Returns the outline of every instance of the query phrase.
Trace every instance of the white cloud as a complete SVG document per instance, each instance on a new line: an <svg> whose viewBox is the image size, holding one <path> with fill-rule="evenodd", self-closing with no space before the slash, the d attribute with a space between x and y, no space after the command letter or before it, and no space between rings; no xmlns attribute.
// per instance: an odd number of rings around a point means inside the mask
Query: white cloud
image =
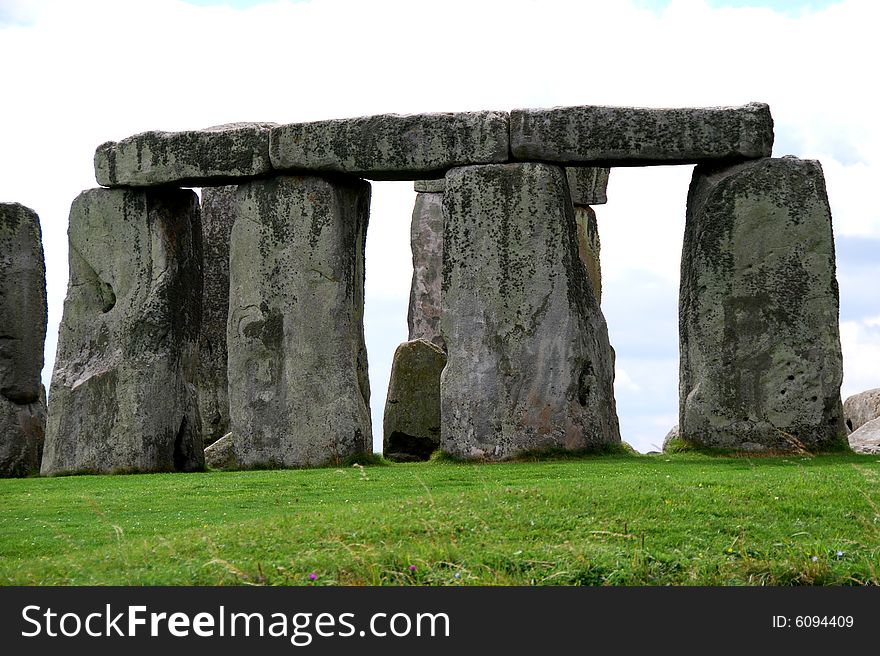
<svg viewBox="0 0 880 656"><path fill-rule="evenodd" d="M80 190L94 185L91 161L96 144L148 129L195 128L238 120L296 121L374 113L457 110L588 103L659 106L738 104L758 99L770 103L776 123L778 152L820 158L826 171L837 233L880 238L880 223L873 185L880 177L880 140L873 83L880 4L871 0L846 0L802 17L760 9L713 9L701 0L676 0L657 13L623 1L512 0L423 2L399 0L321 0L266 3L244 11L224 6L198 7L175 0L41 0L29 3L4 1L0 15L0 88L4 89L0 138L0 200L19 201L36 209L42 218L49 280L50 315L48 375L66 281L66 220L70 202ZM598 208L605 274L610 281L640 268L676 284L689 169L683 167L613 172L607 206ZM375 186L369 248L368 297L402 300L409 278L406 230L413 193L401 186ZM875 351L867 325L847 345L847 384ZM629 301L638 305L650 292L632 288ZM380 320L368 310L367 323ZM394 350L390 343L372 352ZM387 383L375 379L374 391Z"/></svg>

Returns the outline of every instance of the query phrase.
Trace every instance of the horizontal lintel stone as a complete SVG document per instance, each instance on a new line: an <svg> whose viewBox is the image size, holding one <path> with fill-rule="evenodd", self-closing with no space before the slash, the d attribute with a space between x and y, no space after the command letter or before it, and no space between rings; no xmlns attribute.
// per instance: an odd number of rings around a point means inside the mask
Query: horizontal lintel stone
<svg viewBox="0 0 880 656"><path fill-rule="evenodd" d="M407 180L439 178L449 169L456 166L507 162L509 158L509 113L500 111L416 114L412 115L387 114L347 119L338 119L283 125L272 130L270 147L271 163L275 169L288 171L305 170L347 173L374 180Z"/></svg>
<svg viewBox="0 0 880 656"><path fill-rule="evenodd" d="M594 106L559 107L548 109L520 109L510 112L510 143L513 159L523 161L544 161L562 163L568 166L584 165L603 166L634 166L701 163L719 160L734 161L771 156L773 140L773 122L768 105L761 103L752 103L738 107L680 108L667 109Z"/></svg>
<svg viewBox="0 0 880 656"><path fill-rule="evenodd" d="M150 131L135 135L118 142L106 142L97 148L94 160L96 178L99 184L106 187L175 185L180 186L208 186L234 183L265 175L271 170L269 155L269 132L275 123L231 123L201 130L174 132Z"/></svg>

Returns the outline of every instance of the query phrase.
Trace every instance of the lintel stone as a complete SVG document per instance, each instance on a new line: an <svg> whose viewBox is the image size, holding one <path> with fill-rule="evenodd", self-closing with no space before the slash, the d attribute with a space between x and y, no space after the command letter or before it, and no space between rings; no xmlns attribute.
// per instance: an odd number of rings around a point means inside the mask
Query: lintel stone
<svg viewBox="0 0 880 656"><path fill-rule="evenodd" d="M510 133L511 152L514 160L555 162L567 165L620 166L634 166L701 163L719 160L733 161L766 157L771 154L773 139L773 123L768 104L751 103L740 107L679 108L666 109L594 106L559 107L548 109L519 109L511 112Z"/></svg>

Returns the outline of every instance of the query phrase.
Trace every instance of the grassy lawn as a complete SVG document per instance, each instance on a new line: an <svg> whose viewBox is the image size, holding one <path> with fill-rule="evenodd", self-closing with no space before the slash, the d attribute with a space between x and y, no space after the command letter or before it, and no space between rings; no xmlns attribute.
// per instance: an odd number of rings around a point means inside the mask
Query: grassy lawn
<svg viewBox="0 0 880 656"><path fill-rule="evenodd" d="M619 455L488 465L429 463L303 470L116 476L84 476L47 479L0 480L0 584L255 584L288 585L323 584L361 585L574 584L618 585L689 584L709 585L880 584L880 457L843 455L752 459L680 454L643 456Z"/></svg>

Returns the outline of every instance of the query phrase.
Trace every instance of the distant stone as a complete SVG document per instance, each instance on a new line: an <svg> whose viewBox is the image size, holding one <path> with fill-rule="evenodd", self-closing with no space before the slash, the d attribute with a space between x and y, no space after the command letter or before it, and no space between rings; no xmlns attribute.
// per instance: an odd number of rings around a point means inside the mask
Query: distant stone
<svg viewBox="0 0 880 656"><path fill-rule="evenodd" d="M72 204L68 231L70 274L50 392L51 404L41 473L190 471L204 468L204 453L195 387L199 325L201 313L201 234L198 199L191 190L92 189L81 193Z"/></svg>
<svg viewBox="0 0 880 656"><path fill-rule="evenodd" d="M440 331L443 243L443 193L418 193L411 221L411 245L413 268L408 313L409 340L424 339L432 342L441 348L445 348L445 343L440 335Z"/></svg>
<svg viewBox="0 0 880 656"><path fill-rule="evenodd" d="M444 200L444 269L441 332L447 344L448 362L441 376L441 449L461 458L498 460L511 457L524 450L554 448L575 449L594 448L621 443L613 393L614 357L609 344L606 325L577 252L576 226L563 169L536 163L459 167L447 173Z"/></svg>
<svg viewBox="0 0 880 656"><path fill-rule="evenodd" d="M302 170L347 173L374 180L406 180L440 178L448 168L462 165L508 161L509 116L506 112L485 111L466 113L442 113L407 115L389 114L284 125L271 130L271 164L277 170Z"/></svg>
<svg viewBox="0 0 880 656"><path fill-rule="evenodd" d="M132 136L118 142L106 142L97 148L94 160L96 178L99 184L107 187L172 185L181 186L206 186L234 183L266 174L271 170L269 155L269 132L275 123L233 123L200 130L173 132L149 131Z"/></svg>
<svg viewBox="0 0 880 656"><path fill-rule="evenodd" d="M597 166L633 166L699 163L717 160L738 160L767 157L771 154L773 139L773 123L769 107L762 103L752 103L739 107L684 108L667 109L593 106L560 107L549 109L522 109L512 111L510 119L510 146L514 159L559 162L571 166L582 164Z"/></svg>
<svg viewBox="0 0 880 656"><path fill-rule="evenodd" d="M39 471L45 428L45 394L41 394L42 387L40 377L44 359L43 352L47 321L45 266L39 219L34 211L17 203L0 203L0 477L27 475Z"/></svg>
<svg viewBox="0 0 880 656"><path fill-rule="evenodd" d="M445 178L438 178L440 179L426 180L418 180L414 181L414 191L421 193L442 193L445 189Z"/></svg>
<svg viewBox="0 0 880 656"><path fill-rule="evenodd" d="M844 403L844 416L848 431L854 431L858 429L867 422L880 417L880 388L876 388L848 397Z"/></svg>
<svg viewBox="0 0 880 656"><path fill-rule="evenodd" d="M766 159L725 167L696 167L688 196L682 263L680 305L680 408L682 440L696 445L745 450L820 450L841 440L846 434L840 397L842 362L838 322L838 294L830 210L820 163L792 158Z"/></svg>
<svg viewBox="0 0 880 656"><path fill-rule="evenodd" d="M576 206L598 205L607 203L607 187L610 171L608 167L567 167L566 173L573 203Z"/></svg>
<svg viewBox="0 0 880 656"><path fill-rule="evenodd" d="M236 460L240 468L275 466L291 467L341 463L346 457L371 452L372 436L369 403L370 393L363 327L364 291L364 249L370 198L370 183L346 176L280 176L239 185L235 193L230 255L230 294L227 338L230 415Z"/></svg>
<svg viewBox="0 0 880 656"><path fill-rule="evenodd" d="M593 209L587 206L574 206L577 231L578 255L586 270L592 291L598 303L601 303L602 287L600 255L600 243L596 215Z"/></svg>
<svg viewBox="0 0 880 656"><path fill-rule="evenodd" d="M205 448L204 454L205 463L208 468L220 470L236 468L237 464L234 447L234 439L232 433L228 433Z"/></svg>
<svg viewBox="0 0 880 656"><path fill-rule="evenodd" d="M680 439L680 431L679 426L677 423L666 435L663 441L662 446L662 452L667 453L672 442Z"/></svg>
<svg viewBox="0 0 880 656"><path fill-rule="evenodd" d="M227 383L227 353L226 338L229 297L229 244L234 218L234 202L235 186L203 187L201 219L203 252L202 318L199 339L199 366L196 384L198 396L204 443L209 445L229 432L229 407Z"/></svg>
<svg viewBox="0 0 880 656"><path fill-rule="evenodd" d="M848 436L849 444L853 451L864 454L880 454L880 419L874 419L863 424Z"/></svg>
<svg viewBox="0 0 880 656"><path fill-rule="evenodd" d="M401 461L400 453L418 460L427 460L440 444L440 375L446 363L446 356L442 349L427 340L419 339L401 344L396 350L394 355L384 414L384 452L388 459Z"/></svg>

